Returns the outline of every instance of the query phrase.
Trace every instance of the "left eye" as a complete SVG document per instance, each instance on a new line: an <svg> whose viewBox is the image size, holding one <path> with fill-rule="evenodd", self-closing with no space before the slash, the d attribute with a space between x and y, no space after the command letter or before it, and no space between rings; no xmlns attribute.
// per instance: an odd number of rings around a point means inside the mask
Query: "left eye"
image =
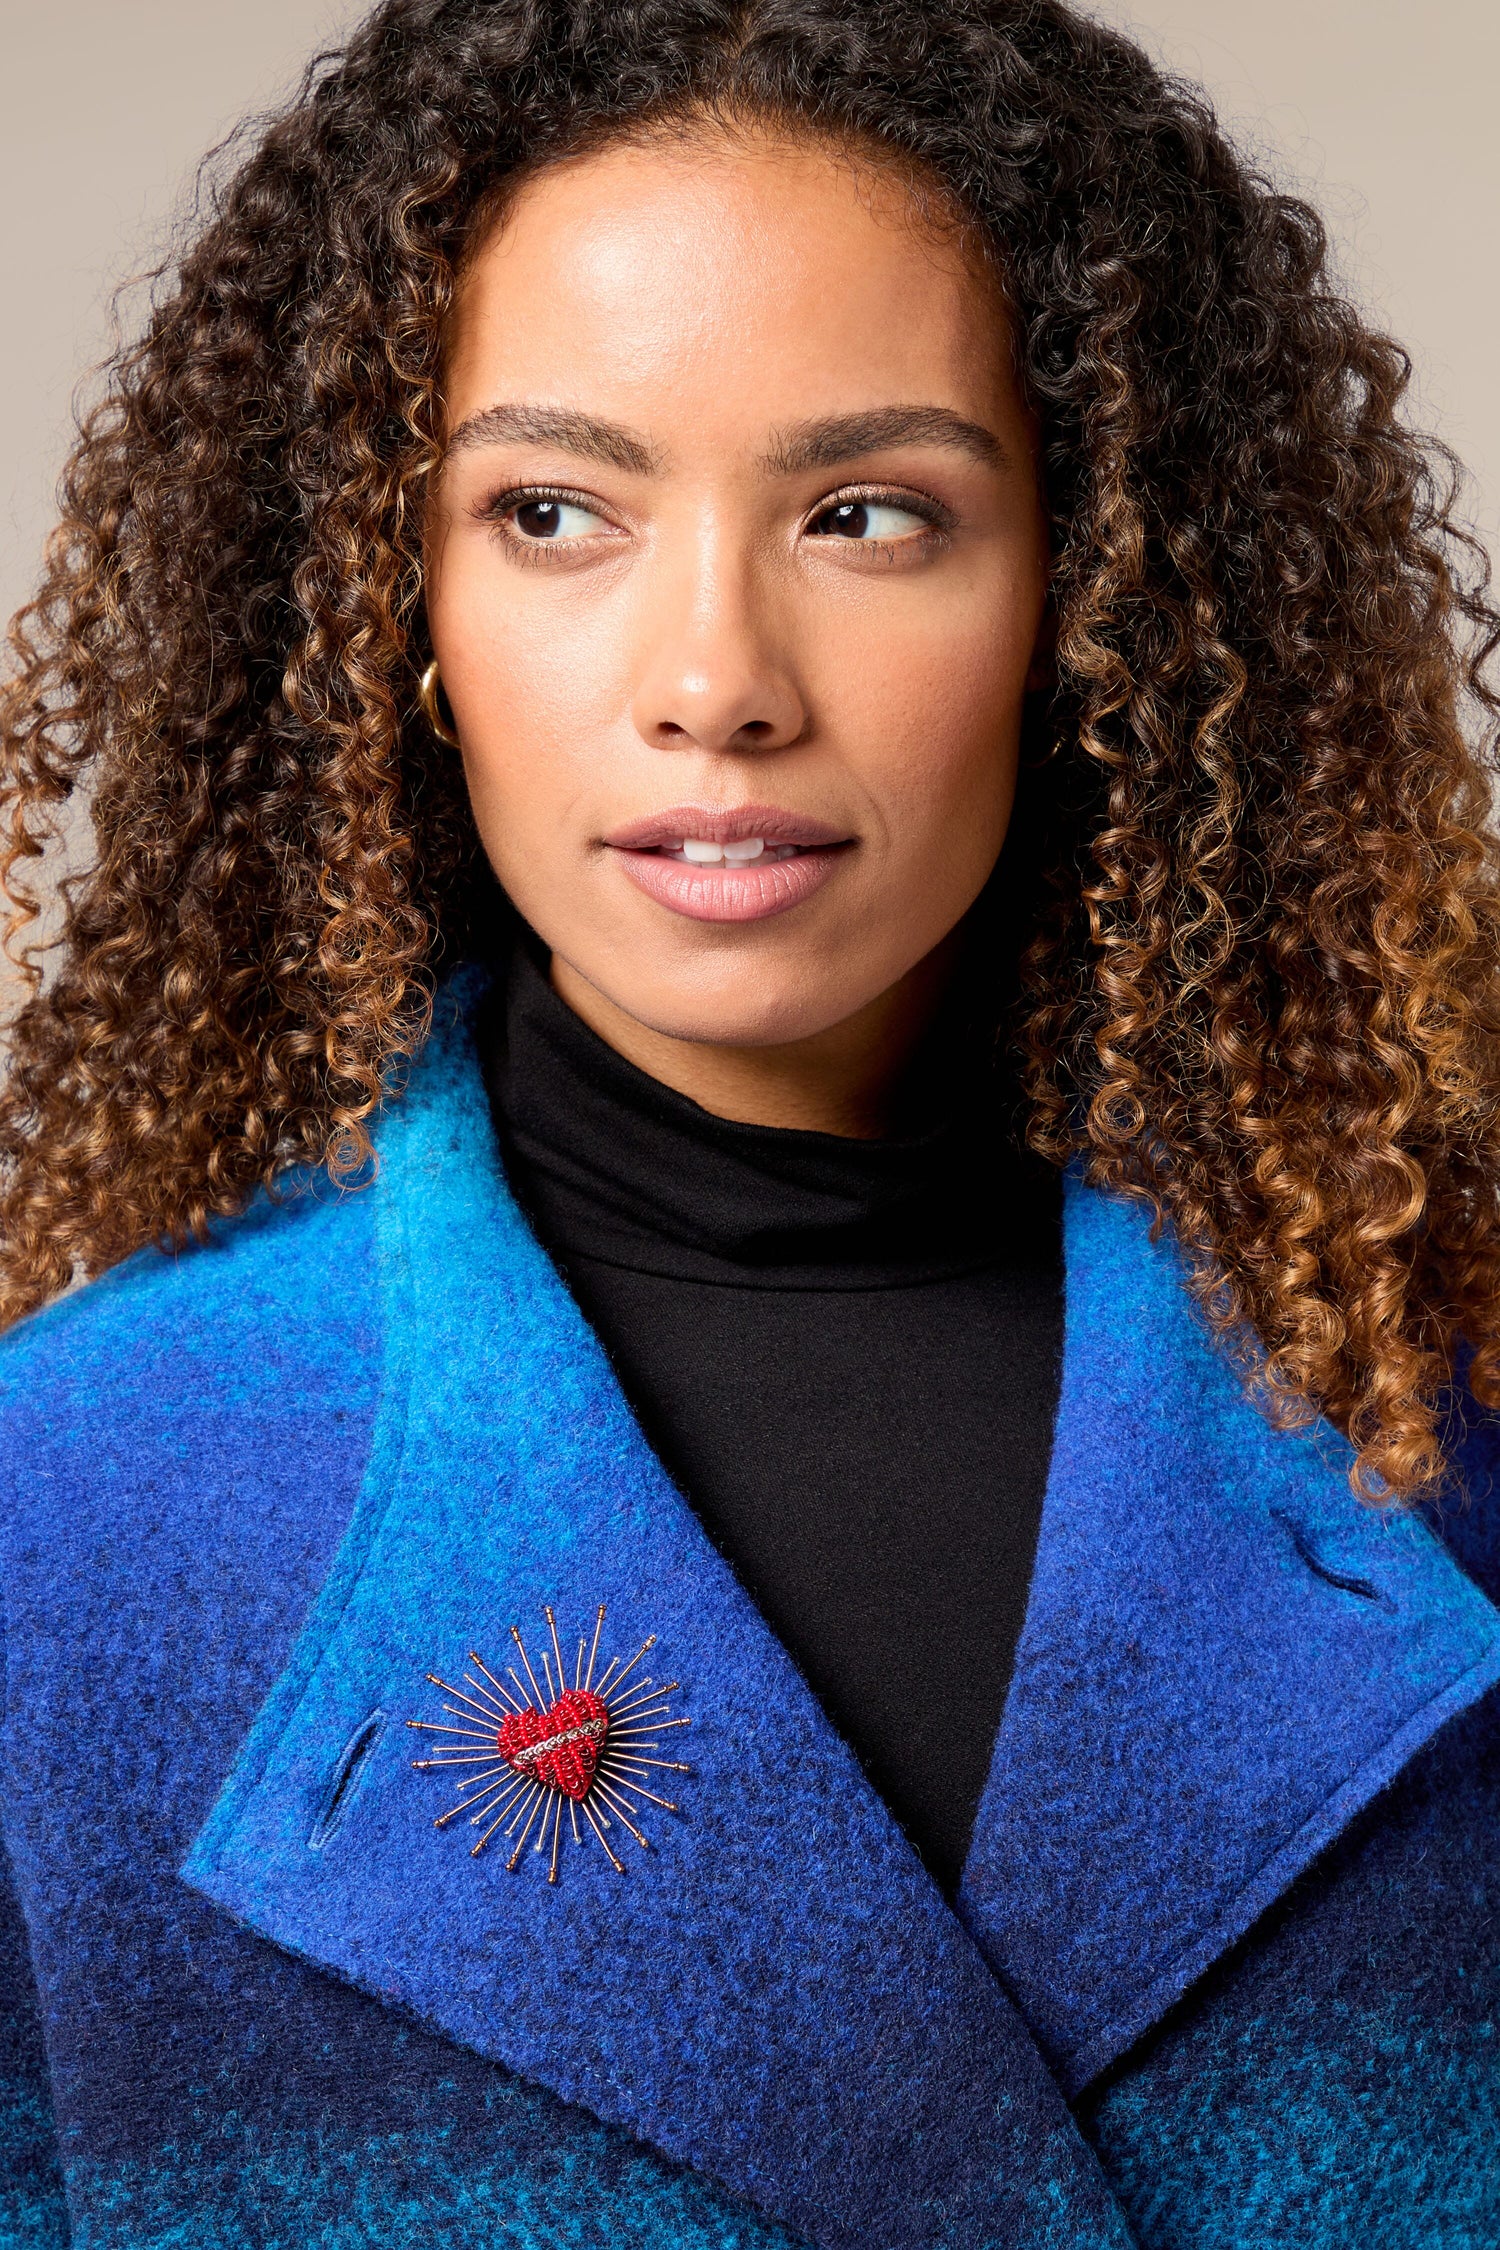
<svg viewBox="0 0 1500 2250"><path fill-rule="evenodd" d="M513 504L509 512L513 528L528 542L554 543L562 540L585 537L601 527L603 519L580 504L556 498L538 497Z"/></svg>
<svg viewBox="0 0 1500 2250"><path fill-rule="evenodd" d="M930 527L925 520L913 511L887 501L851 499L826 508L809 527L816 535L870 542L898 541Z"/></svg>

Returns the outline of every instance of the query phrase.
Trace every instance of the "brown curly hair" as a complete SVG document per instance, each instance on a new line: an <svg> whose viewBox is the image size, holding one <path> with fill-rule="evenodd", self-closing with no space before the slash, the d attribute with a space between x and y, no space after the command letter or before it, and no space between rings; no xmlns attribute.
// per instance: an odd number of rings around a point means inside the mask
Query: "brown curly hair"
<svg viewBox="0 0 1500 2250"><path fill-rule="evenodd" d="M435 971L475 943L486 883L457 768L413 708L426 646L419 571L425 484L440 454L443 323L466 244L518 174L611 136L706 112L828 134L933 182L994 249L1014 311L1023 376L1040 418L1055 559L1056 681L1020 812L1042 886L1029 903L1020 1020L1035 1145L1148 1204L1184 1245L1195 1296L1269 1411L1288 1424L1325 1414L1353 1441L1357 1490L1407 1500L1440 1487L1443 1410L1457 1361L1478 1398L1500 1403L1500 1036L1496 992L1500 891L1487 782L1498 705L1484 673L1498 636L1481 553L1454 519L1455 464L1399 420L1408 362L1336 293L1317 216L1246 168L1197 94L1164 77L1134 45L1050 0L387 0L236 161L79 438L39 596L11 629L18 664L3 701L4 873L29 974L0 1095L0 1321L153 1241L184 1242L299 1165L349 1176L367 1159L369 1124L422 1037ZM36 942L49 842L76 793L93 820L94 864L54 890L51 958Z"/></svg>

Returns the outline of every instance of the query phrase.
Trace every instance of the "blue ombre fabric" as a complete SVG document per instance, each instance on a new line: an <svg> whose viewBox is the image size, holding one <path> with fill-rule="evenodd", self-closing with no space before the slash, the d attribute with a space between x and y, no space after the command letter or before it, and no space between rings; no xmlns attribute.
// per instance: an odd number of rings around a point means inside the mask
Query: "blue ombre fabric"
<svg viewBox="0 0 1500 2250"><path fill-rule="evenodd" d="M948 1905L636 1429L604 1355L521 1218L501 1177L460 980L382 1140L375 1185L263 1203L203 1251L139 1259L17 1331L0 1351L0 1482L5 1495L5 1842L0 2243L220 2250L239 2244L617 2250L1099 2250L1361 2245L1479 2250L1500 2241L1500 1701L1491 1427L1476 1420L1465 1457L1476 1505L1445 1535L1358 1509L1334 1434L1275 1435L1245 1402L1136 1212L1072 1186L1067 1207L1068 1332L1055 1453L1028 1622L960 1897ZM539 1648L549 1602L571 1643L606 1602L606 1646L680 1682L692 1767L619 1876L595 1842L517 1868L432 1821L451 1799L404 1720L442 1715L424 1674L513 1659L512 1622Z"/></svg>

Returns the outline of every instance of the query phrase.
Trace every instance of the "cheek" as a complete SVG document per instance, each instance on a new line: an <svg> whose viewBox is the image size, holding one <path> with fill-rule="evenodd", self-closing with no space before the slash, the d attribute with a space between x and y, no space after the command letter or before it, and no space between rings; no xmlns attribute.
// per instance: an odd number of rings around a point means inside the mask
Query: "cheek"
<svg viewBox="0 0 1500 2250"><path fill-rule="evenodd" d="M1012 802L1032 633L996 623L992 612L966 618L950 613L940 621L867 643L847 668L843 730L887 825L886 843L893 852L918 860L940 853L958 869L997 855Z"/></svg>
<svg viewBox="0 0 1500 2250"><path fill-rule="evenodd" d="M488 571L449 574L441 599L430 611L435 652L456 713L484 728L503 714L509 726L541 737L574 738L570 719L587 718L605 704L619 704L622 666L618 630L596 604L550 600L523 585L497 589Z"/></svg>
<svg viewBox="0 0 1500 2250"><path fill-rule="evenodd" d="M474 811L485 844L497 861L517 850L531 851L564 834L569 812L587 788L597 762L597 744L608 737L629 697L618 634L585 606L529 600L524 587L499 600L484 571L447 573L440 599L429 608L433 643L448 701L457 720Z"/></svg>

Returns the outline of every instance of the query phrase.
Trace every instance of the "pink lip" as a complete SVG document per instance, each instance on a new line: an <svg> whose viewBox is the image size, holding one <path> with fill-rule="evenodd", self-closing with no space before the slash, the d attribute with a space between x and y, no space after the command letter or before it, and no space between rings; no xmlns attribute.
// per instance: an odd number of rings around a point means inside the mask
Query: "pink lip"
<svg viewBox="0 0 1500 2250"><path fill-rule="evenodd" d="M637 887L664 907L687 918L725 923L761 920L786 911L804 901L827 880L851 839L821 822L774 807L750 805L719 812L700 805L682 805L615 830L603 842L618 854L622 870ZM796 846L795 855L784 859L707 867L660 856L660 848L686 836L722 844L759 836L771 845Z"/></svg>
<svg viewBox="0 0 1500 2250"><path fill-rule="evenodd" d="M654 849L687 836L722 844L760 836L767 842L809 848L848 842L847 833L815 820L774 806L750 804L719 811L700 804L683 804L612 831L602 841L615 849L640 851Z"/></svg>

